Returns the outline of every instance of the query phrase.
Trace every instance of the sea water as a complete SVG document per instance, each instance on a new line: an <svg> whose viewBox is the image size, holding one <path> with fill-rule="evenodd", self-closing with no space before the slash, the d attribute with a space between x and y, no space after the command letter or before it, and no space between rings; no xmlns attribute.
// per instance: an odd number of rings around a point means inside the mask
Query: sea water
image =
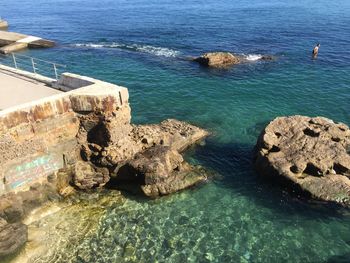
<svg viewBox="0 0 350 263"><path fill-rule="evenodd" d="M212 134L203 145L192 148L185 154L188 161L205 166L218 175L206 185L154 200L150 200L129 196L124 204L110 207L100 219L92 234L80 240L79 245L68 246L51 256L49 251L35 262L350 262L350 214L348 210L307 201L285 191L283 187L271 184L259 176L252 167L253 148L260 132L267 123L277 116L292 115L324 116L350 125L350 1L272 0L219 1L139 0L57 0L53 1L39 0L0 0L0 15L9 21L11 30L55 40L57 44L56 48L24 51L25 54L67 65L65 70L97 78L127 87L129 91L133 123L155 123L170 117L184 120L209 130ZM206 51L231 51L246 56L250 62L227 69L207 69L187 60ZM312 48L318 41L321 45L317 60L311 60ZM274 55L276 60L263 62L255 59L262 55Z"/></svg>

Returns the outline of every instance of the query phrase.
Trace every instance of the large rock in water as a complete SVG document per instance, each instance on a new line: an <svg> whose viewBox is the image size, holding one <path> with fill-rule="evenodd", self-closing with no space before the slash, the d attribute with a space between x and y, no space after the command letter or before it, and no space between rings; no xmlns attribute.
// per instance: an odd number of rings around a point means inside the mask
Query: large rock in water
<svg viewBox="0 0 350 263"><path fill-rule="evenodd" d="M292 116L290 117L279 117L272 121L265 129L259 137L256 148L256 158L255 163L257 170L263 174L278 178L288 179L284 181L292 183L319 200L331 201L346 205L350 205L350 131L349 127L341 123L334 123L332 120L321 117L313 118L301 116Z"/></svg>
<svg viewBox="0 0 350 263"><path fill-rule="evenodd" d="M189 165L177 151L168 146L155 146L143 152L138 154L131 160L121 167L116 172L117 174L116 179L120 182L125 182L138 183L140 186L142 191L146 196L153 197L170 194L197 184L206 180L207 176L203 169Z"/></svg>
<svg viewBox="0 0 350 263"><path fill-rule="evenodd" d="M201 56L194 59L195 62L197 62L202 65L210 67L224 67L236 64L238 64L241 62L240 58L239 58L228 52L209 52L211 53L206 53Z"/></svg>

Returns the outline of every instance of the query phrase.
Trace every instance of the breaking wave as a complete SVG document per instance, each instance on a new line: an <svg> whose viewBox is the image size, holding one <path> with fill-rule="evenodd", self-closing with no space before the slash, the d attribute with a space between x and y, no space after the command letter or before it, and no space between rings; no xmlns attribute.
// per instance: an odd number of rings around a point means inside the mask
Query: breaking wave
<svg viewBox="0 0 350 263"><path fill-rule="evenodd" d="M91 43L80 43L72 45L75 47L96 48L117 48L127 50L140 52L152 54L157 56L172 57L177 57L180 53L179 51L173 50L168 48L152 46L150 45L128 44L123 44L114 42L112 43L101 43L97 44Z"/></svg>
<svg viewBox="0 0 350 263"><path fill-rule="evenodd" d="M251 61L256 61L262 58L262 55L258 54L249 54L244 56L246 60Z"/></svg>

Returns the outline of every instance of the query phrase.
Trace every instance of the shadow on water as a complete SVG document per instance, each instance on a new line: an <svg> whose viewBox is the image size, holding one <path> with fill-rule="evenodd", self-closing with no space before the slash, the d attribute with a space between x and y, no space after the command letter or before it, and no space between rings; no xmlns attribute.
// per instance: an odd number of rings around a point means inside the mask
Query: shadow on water
<svg viewBox="0 0 350 263"><path fill-rule="evenodd" d="M288 215L297 214L309 218L337 218L348 217L349 209L344 208L339 205L313 200L308 196L289 187L276 182L272 182L268 179L258 175L253 166L254 145L236 142L225 144L220 144L209 138L205 146L192 148L190 153L197 161L201 165L212 168L216 172L221 175L220 179L214 179L214 183L243 195L247 196L259 206L264 206L282 215Z"/></svg>
<svg viewBox="0 0 350 263"><path fill-rule="evenodd" d="M350 253L346 253L346 254L334 256L330 257L326 262L327 263L349 263L350 261Z"/></svg>

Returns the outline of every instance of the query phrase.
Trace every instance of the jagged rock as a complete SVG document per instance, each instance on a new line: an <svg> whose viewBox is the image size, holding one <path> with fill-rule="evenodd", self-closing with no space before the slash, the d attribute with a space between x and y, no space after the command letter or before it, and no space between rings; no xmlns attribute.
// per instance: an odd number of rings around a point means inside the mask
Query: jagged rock
<svg viewBox="0 0 350 263"><path fill-rule="evenodd" d="M142 153L136 154L135 158L129 161L121 167L116 170L116 181L123 182L123 181L136 183L140 185L142 190L146 196L155 197L172 193L186 188L203 181L207 178L205 172L197 173L195 168L185 162L180 154L175 150L168 146L159 146L159 145L150 148Z"/></svg>
<svg viewBox="0 0 350 263"><path fill-rule="evenodd" d="M206 131L197 127L184 122L172 119L166 120L159 124L145 125L130 125L130 107L119 111L108 113L103 112L91 113L81 116L81 123L77 137L81 147L80 151L82 160L76 163L73 170L65 169L59 174L63 178L72 178L60 180L59 193L64 196L71 193L71 184L82 190L103 186L109 181L109 172L121 167L120 171L133 170L126 173L111 173L110 176L115 177L112 181L135 183L143 187L145 193L152 196L171 193L192 185L204 178L200 173L192 172L193 168L185 165L180 152L208 135ZM171 165L188 168L182 173L178 172L176 176ZM139 167L140 163L144 164L143 168ZM142 173L142 181L138 175ZM137 165L139 170L135 173ZM158 187L154 190L154 184Z"/></svg>
<svg viewBox="0 0 350 263"><path fill-rule="evenodd" d="M209 52L211 53L206 53L201 56L194 59L195 62L197 62L202 65L210 67L224 67L236 64L240 64L241 60L240 58L228 52Z"/></svg>
<svg viewBox="0 0 350 263"><path fill-rule="evenodd" d="M73 182L76 187L83 190L90 189L103 186L104 185L109 181L109 172L107 168L101 168L93 167L90 163L82 161L78 161L75 165L74 167L73 178Z"/></svg>
<svg viewBox="0 0 350 263"><path fill-rule="evenodd" d="M173 119L169 119L162 122L158 125L144 125L134 126L132 133L133 138L135 142L142 145L147 148L155 145L159 145L170 146L171 148L180 152L184 151L189 146L194 144L208 135L208 132L202 129L185 122L180 121Z"/></svg>
<svg viewBox="0 0 350 263"><path fill-rule="evenodd" d="M17 251L24 245L28 238L28 235L27 226L21 223L17 223L9 224L5 219L1 218L0 219L0 258L6 256L10 255L16 252Z"/></svg>
<svg viewBox="0 0 350 263"><path fill-rule="evenodd" d="M73 184L73 179L74 165L69 165L64 168L60 169L56 174L56 187L57 191L61 196L66 197L71 195L75 193L75 189L74 188L71 184Z"/></svg>
<svg viewBox="0 0 350 263"><path fill-rule="evenodd" d="M349 127L341 123L335 123L330 119L319 117L313 118L301 116L278 117L268 125L259 137L256 147L256 158L255 163L257 170L261 173L277 179L282 178L318 199L350 205L350 131Z"/></svg>
<svg viewBox="0 0 350 263"><path fill-rule="evenodd" d="M202 139L208 135L208 132L202 129L184 122L172 119L168 119L159 124L145 125L134 125L128 136L125 136L121 139L108 145L104 150L103 156L101 156L100 160L95 160L100 164L110 167L114 167L120 163L133 158L136 154L156 145L170 146L171 148L180 152L184 150L191 145Z"/></svg>

